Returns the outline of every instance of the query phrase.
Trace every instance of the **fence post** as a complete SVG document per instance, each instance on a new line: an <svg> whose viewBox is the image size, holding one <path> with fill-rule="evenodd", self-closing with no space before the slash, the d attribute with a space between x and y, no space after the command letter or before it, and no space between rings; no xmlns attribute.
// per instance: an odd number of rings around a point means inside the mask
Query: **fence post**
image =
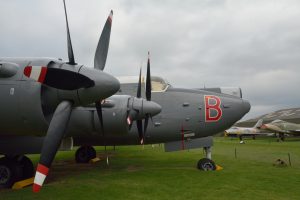
<svg viewBox="0 0 300 200"><path fill-rule="evenodd" d="M289 164L291 167L291 162L290 153L288 153Z"/></svg>

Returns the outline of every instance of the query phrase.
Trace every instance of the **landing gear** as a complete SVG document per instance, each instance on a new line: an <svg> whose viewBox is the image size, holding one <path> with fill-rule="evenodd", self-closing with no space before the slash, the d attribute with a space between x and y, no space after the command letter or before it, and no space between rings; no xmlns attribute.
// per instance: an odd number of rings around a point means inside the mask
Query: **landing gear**
<svg viewBox="0 0 300 200"><path fill-rule="evenodd" d="M278 133L277 136L277 142L282 142L286 139L285 138L284 134L280 133Z"/></svg>
<svg viewBox="0 0 300 200"><path fill-rule="evenodd" d="M34 174L34 169L33 165L31 161L28 157L24 156L16 156L12 157L6 156L1 158L0 159L0 188L10 188L15 182L29 178L33 176Z"/></svg>
<svg viewBox="0 0 300 200"><path fill-rule="evenodd" d="M87 163L92 159L96 157L96 153L95 149L91 146L82 146L76 151L75 158L76 162L79 163Z"/></svg>
<svg viewBox="0 0 300 200"><path fill-rule="evenodd" d="M199 160L197 164L197 168L200 170L207 171L212 171L216 170L216 164L211 159L211 147L205 147L203 148L206 154L206 158L203 158Z"/></svg>
<svg viewBox="0 0 300 200"><path fill-rule="evenodd" d="M239 136L240 142L240 144L245 144L245 142L243 140L242 136Z"/></svg>

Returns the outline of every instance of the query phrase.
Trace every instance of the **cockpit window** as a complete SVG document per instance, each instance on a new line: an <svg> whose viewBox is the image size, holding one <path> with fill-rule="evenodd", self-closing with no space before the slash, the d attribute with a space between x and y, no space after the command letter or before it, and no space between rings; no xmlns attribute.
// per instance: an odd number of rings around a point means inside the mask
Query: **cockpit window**
<svg viewBox="0 0 300 200"><path fill-rule="evenodd" d="M123 94L132 95L136 95L136 93L138 85L139 77L137 76L126 76L128 77L122 76L124 77L117 77L121 84L121 89L120 87L119 93ZM172 87L167 80L157 76L151 76L152 93L153 92L164 92L170 87ZM142 92L144 95L144 91L146 88L146 77L144 76L143 75L141 79L142 87Z"/></svg>
<svg viewBox="0 0 300 200"><path fill-rule="evenodd" d="M151 77L152 92L162 92L166 90L170 85L168 82L160 77L154 76Z"/></svg>

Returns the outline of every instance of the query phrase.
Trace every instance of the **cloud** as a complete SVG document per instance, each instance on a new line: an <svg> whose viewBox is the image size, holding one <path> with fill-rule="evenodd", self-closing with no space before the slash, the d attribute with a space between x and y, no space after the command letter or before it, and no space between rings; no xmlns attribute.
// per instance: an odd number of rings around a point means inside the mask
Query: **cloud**
<svg viewBox="0 0 300 200"><path fill-rule="evenodd" d="M160 75L166 78L175 86L192 88L199 87L232 86L240 86L243 90L244 97L250 100L252 107L249 116L255 116L278 109L299 106L300 93L298 92L300 65L300 2L296 0L279 1L259 0L242 0L238 1L228 0L205 0L201 1L193 0L182 1L176 0L151 1L123 0L98 1L93 0L86 2L76 0L67 2L68 14L75 57L77 62L92 66L95 49L103 26L110 9L114 9L114 16L109 54L105 70L115 75L137 75L141 63L146 64L147 51L151 50L152 74ZM42 56L67 58L65 27L62 1L36 1L30 0L1 1L0 16L1 29L0 50L0 56Z"/></svg>

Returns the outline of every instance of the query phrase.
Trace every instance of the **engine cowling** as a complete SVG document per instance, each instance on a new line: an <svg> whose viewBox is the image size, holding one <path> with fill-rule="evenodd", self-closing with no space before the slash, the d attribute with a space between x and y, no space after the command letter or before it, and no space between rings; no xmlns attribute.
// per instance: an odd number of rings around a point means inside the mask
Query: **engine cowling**
<svg viewBox="0 0 300 200"><path fill-rule="evenodd" d="M127 122L128 108L128 103L131 96L125 95L115 95L101 102L102 106L102 110L103 122L104 126L102 130L101 125L98 114L95 108L95 103L84 107L78 107L73 110L71 116L67 130L67 135L72 136L86 136L109 135L124 135L128 134L129 130Z"/></svg>
<svg viewBox="0 0 300 200"><path fill-rule="evenodd" d="M5 78L14 76L17 72L19 68L19 67L16 63L4 62L0 62L0 78Z"/></svg>

